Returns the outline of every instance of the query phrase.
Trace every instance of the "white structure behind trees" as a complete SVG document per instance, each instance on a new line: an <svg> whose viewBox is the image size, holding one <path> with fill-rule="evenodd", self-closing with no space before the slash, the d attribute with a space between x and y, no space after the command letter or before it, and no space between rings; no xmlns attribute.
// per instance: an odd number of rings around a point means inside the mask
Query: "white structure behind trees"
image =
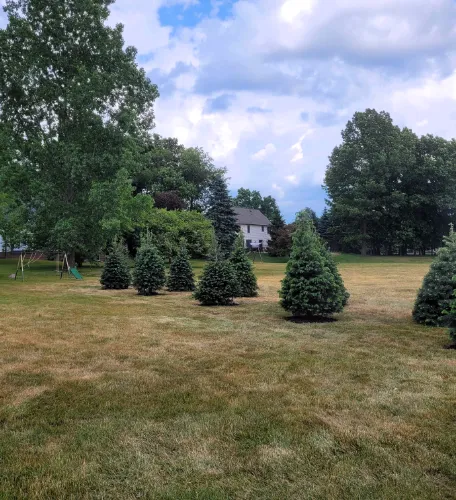
<svg viewBox="0 0 456 500"><path fill-rule="evenodd" d="M238 224L240 227L244 237L244 244L247 249L253 247L256 248L267 248L271 237L269 230L271 223L259 210L239 207L233 207L236 214Z"/></svg>

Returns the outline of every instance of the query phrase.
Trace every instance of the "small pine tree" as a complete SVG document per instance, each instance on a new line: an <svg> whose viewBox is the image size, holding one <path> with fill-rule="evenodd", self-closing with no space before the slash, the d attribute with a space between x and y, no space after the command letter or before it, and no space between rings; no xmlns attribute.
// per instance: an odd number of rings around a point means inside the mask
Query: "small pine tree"
<svg viewBox="0 0 456 500"><path fill-rule="evenodd" d="M179 252L172 262L170 268L170 272L167 283L169 291L193 291L195 288L193 271L189 260L189 256L185 245L182 241Z"/></svg>
<svg viewBox="0 0 456 500"><path fill-rule="evenodd" d="M100 281L104 289L127 289L130 285L131 281L131 277L126 250L119 242L114 242L112 250L108 255L105 261Z"/></svg>
<svg viewBox="0 0 456 500"><path fill-rule="evenodd" d="M135 268L133 272L133 284L140 295L147 295L145 296L156 294L158 290L164 286L166 282L165 265L163 260L155 246L151 242L150 236L146 236L138 252L135 262Z"/></svg>
<svg viewBox="0 0 456 500"><path fill-rule="evenodd" d="M209 261L205 267L201 278L197 285L194 297L202 304L212 306L219 305L221 306L232 305L235 297L239 296L239 289L236 274L231 264L226 260Z"/></svg>
<svg viewBox="0 0 456 500"><path fill-rule="evenodd" d="M454 291L456 288L456 282L452 279L456 274L456 233L452 230L449 236L444 238L444 245L438 252L437 256L431 265L428 273L425 277L421 288L418 293L413 311L413 317L416 322L431 326L443 326L445 322L442 311L450 309Z"/></svg>
<svg viewBox="0 0 456 500"><path fill-rule="evenodd" d="M455 289L453 293L453 297L450 303L449 310L444 310L442 314L443 314L443 318L441 319L441 323L444 323L449 329L449 335L452 342L452 347L456 347L456 275L453 279Z"/></svg>
<svg viewBox="0 0 456 500"><path fill-rule="evenodd" d="M209 208L206 215L208 219L212 222L214 229L216 238L220 247L221 256L226 259L233 250L234 243L239 229L235 212L232 205L232 201L229 195L226 180L219 174L213 181L209 190L210 192L208 202Z"/></svg>
<svg viewBox="0 0 456 500"><path fill-rule="evenodd" d="M280 292L282 307L296 316L311 317L327 316L342 311L348 300L349 295L345 288L341 277L331 255L316 232L313 223L307 214L303 213L298 215L296 225L297 229L293 236L293 245L290 259L287 266L286 275L282 283L282 288Z"/></svg>
<svg viewBox="0 0 456 500"><path fill-rule="evenodd" d="M244 239L242 234L240 233L236 242L236 247L229 260L236 274L239 288L239 297L253 297L257 295L258 286L256 276L255 276L252 264L245 251L244 246Z"/></svg>

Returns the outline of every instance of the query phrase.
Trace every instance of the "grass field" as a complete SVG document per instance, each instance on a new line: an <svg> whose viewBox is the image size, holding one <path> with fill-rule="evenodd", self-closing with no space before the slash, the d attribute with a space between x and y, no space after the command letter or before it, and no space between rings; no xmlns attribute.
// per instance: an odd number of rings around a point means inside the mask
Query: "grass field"
<svg viewBox="0 0 456 500"><path fill-rule="evenodd" d="M38 262L27 272L25 283L8 280L16 261L0 260L0 498L243 499L419 499L456 498L456 352L441 348L448 341L446 331L413 325L410 315L415 294L431 260L424 258L366 258L339 256L339 266L351 297L349 307L334 323L298 324L288 322L278 303L277 291L286 265L282 263L256 263L261 290L259 298L239 300L239 307L201 308L188 295L164 293L155 297L138 297L134 291L102 291L97 280L100 269L83 269L84 281L58 280L52 263ZM195 263L198 272L203 263Z"/></svg>

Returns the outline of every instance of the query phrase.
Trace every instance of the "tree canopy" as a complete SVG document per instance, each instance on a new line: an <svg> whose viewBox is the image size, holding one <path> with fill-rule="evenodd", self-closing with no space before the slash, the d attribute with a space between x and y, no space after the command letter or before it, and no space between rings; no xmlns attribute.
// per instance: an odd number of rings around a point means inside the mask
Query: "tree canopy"
<svg viewBox="0 0 456 500"><path fill-rule="evenodd" d="M456 142L429 135L419 137L409 129L395 126L389 114L370 109L355 114L342 133L343 143L332 151L325 179L325 186L330 199L331 215L339 233L342 247L348 250L359 250L362 254L383 252L390 253L397 247L403 254L409 249L437 248L444 234L448 233L448 224L453 220L456 206Z"/></svg>
<svg viewBox="0 0 456 500"><path fill-rule="evenodd" d="M242 188L238 190L237 196L233 198L233 205L240 207L260 210L271 222L277 221L279 220L283 222L283 219L276 201L271 195L263 197L259 191Z"/></svg>
<svg viewBox="0 0 456 500"><path fill-rule="evenodd" d="M136 63L136 50L132 47L124 48L121 25L111 28L106 24L112 0L62 0L56 3L45 0L6 0L7 26L0 31L0 123L7 123L9 140L15 144L18 157L2 166L8 175L18 169L26 181L17 186L17 196L29 212L36 244L43 248L62 249L73 255L75 251L98 251L105 241L123 228L128 218L128 206L131 202L130 174L137 170L142 146L154 122L153 104L159 92Z"/></svg>

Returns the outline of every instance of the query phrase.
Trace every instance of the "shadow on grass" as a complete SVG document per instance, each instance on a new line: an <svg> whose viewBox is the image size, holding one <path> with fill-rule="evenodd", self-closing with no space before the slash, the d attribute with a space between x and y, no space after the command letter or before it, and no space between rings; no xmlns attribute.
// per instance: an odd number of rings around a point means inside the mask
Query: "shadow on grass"
<svg viewBox="0 0 456 500"><path fill-rule="evenodd" d="M320 323L332 323L337 321L337 319L330 317L308 317L292 316L283 318L287 321L298 324Z"/></svg>

